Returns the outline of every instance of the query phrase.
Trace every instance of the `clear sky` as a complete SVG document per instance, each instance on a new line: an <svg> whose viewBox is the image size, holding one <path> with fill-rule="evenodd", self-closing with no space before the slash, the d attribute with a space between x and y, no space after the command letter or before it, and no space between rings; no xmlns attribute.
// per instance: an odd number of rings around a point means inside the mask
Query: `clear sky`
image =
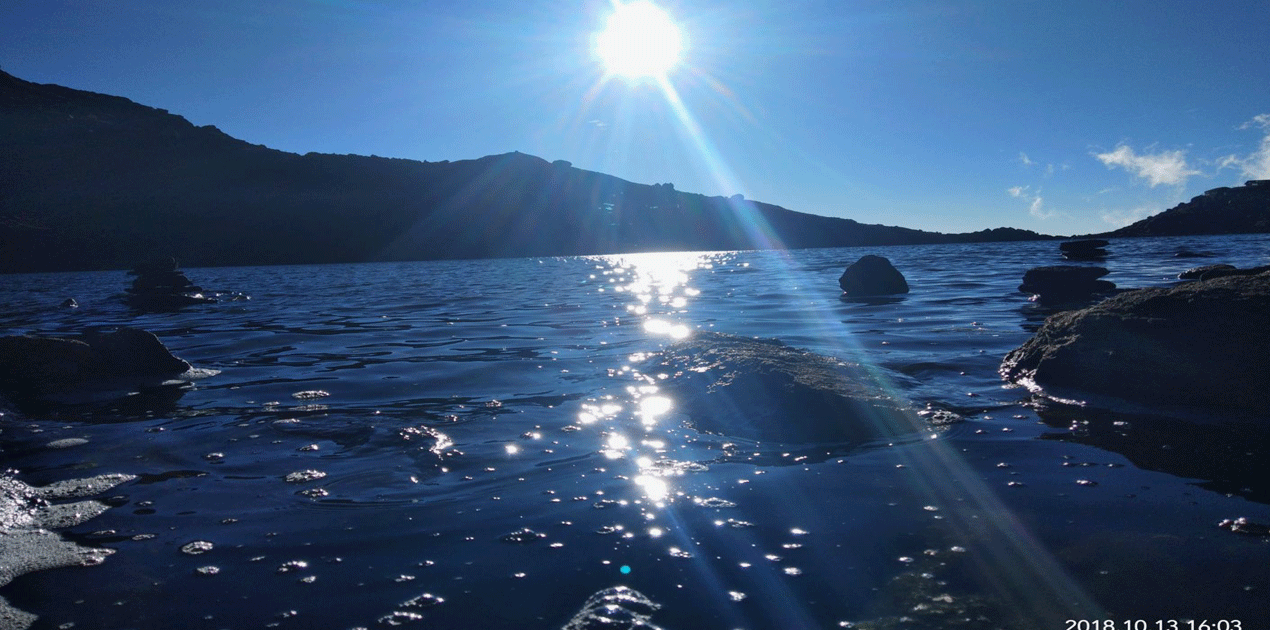
<svg viewBox="0 0 1270 630"><path fill-rule="evenodd" d="M1270 176L1270 0L663 0L657 3L682 30L682 62L665 77L669 92L655 81L607 77L595 47L614 0L3 0L0 4L0 69L27 80L125 96L254 143L293 152L355 153L435 161L473 158L517 150L642 183L672 182L678 190L749 197L806 212L937 231L968 231L1005 225L1061 235L1104 231L1165 209L1211 188Z"/></svg>

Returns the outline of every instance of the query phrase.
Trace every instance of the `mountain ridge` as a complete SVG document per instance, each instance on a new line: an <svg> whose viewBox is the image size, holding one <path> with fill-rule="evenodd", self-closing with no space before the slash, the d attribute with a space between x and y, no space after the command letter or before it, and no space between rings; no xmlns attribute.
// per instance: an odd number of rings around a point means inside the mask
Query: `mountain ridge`
<svg viewBox="0 0 1270 630"><path fill-rule="evenodd" d="M767 203L678 191L670 184L642 184L517 152L466 160L433 162L372 156L289 153L231 137L212 125L196 126L180 116L121 97L29 82L0 71L0 171L11 175L0 179L0 272L62 271L125 268L145 257L174 256L188 266L291 264L595 254L648 251L758 249L1053 239L1027 230L1000 228L964 234L944 234L797 212Z"/></svg>
<svg viewBox="0 0 1270 630"><path fill-rule="evenodd" d="M1270 180L1249 180L1242 186L1214 188L1174 207L1113 231L1098 235L1102 237L1133 237L1260 233L1270 232Z"/></svg>

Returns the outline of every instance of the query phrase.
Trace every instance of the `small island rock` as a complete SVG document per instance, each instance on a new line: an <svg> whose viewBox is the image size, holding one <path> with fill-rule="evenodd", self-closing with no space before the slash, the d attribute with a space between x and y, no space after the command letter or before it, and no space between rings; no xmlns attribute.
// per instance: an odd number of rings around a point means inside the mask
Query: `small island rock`
<svg viewBox="0 0 1270 630"><path fill-rule="evenodd" d="M903 275L884 257L873 255L865 255L846 268L839 280L839 284L845 294L852 297L901 294L908 293L910 289Z"/></svg>
<svg viewBox="0 0 1270 630"><path fill-rule="evenodd" d="M127 291L126 302L132 307L140 311L173 311L189 305L211 303L217 301L198 292L203 290L194 284L179 270L177 262L173 257L137 264L129 274L137 276Z"/></svg>
<svg viewBox="0 0 1270 630"><path fill-rule="evenodd" d="M1150 406L1163 405L1245 411L1264 414L1270 383L1270 287L1270 272L1252 276L1232 276L1182 284L1171 288L1152 288L1129 291L1084 309L1059 313L1049 318L1032 339L1006 356L999 371L1006 380L1025 385L1035 393L1063 399L1084 400L1090 395L1114 398Z"/></svg>

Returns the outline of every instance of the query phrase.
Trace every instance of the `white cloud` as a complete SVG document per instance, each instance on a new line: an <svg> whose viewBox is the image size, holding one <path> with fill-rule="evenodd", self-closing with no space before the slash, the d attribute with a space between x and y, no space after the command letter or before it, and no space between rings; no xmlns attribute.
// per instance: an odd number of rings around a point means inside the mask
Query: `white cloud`
<svg viewBox="0 0 1270 630"><path fill-rule="evenodd" d="M1048 212L1044 211L1044 204L1043 199L1039 194L1034 197L1029 208L1029 214L1038 219L1044 220L1054 216L1054 212Z"/></svg>
<svg viewBox="0 0 1270 630"><path fill-rule="evenodd" d="M1148 180L1151 188L1161 184L1174 185L1183 185L1189 177L1200 173L1189 168L1186 163L1185 152L1181 150L1138 155L1131 147L1121 144L1112 152L1096 154L1093 156L1109 168L1119 166L1137 176Z"/></svg>
<svg viewBox="0 0 1270 630"><path fill-rule="evenodd" d="M1270 114L1260 114L1238 128L1242 130L1260 128L1264 133L1259 146L1256 150L1245 156L1228 155L1218 161L1218 169L1233 168L1238 169L1244 178L1253 179L1270 179Z"/></svg>
<svg viewBox="0 0 1270 630"><path fill-rule="evenodd" d="M1019 161L1026 166L1030 166L1035 163L1030 159L1026 153L1020 152L1019 155Z"/></svg>
<svg viewBox="0 0 1270 630"><path fill-rule="evenodd" d="M1055 212L1048 212L1044 210L1044 202L1039 188L1034 195L1030 186L1016 186L1005 190L1012 197L1022 199L1029 201L1029 214L1038 219L1044 220L1054 216Z"/></svg>
<svg viewBox="0 0 1270 630"><path fill-rule="evenodd" d="M1238 129L1245 130L1255 127L1259 127L1265 130L1270 130L1270 114L1259 114L1249 121L1242 124Z"/></svg>

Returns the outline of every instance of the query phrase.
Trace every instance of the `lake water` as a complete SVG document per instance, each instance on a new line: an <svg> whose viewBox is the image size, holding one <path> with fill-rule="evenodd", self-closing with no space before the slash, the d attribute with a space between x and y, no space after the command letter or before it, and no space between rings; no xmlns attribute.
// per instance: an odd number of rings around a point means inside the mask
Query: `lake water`
<svg viewBox="0 0 1270 630"><path fill-rule="evenodd" d="M131 279L122 272L0 276L0 333L56 333L123 324L154 331L175 354L216 374L114 403L65 407L1 425L2 459L10 475L34 485L107 473L138 475L101 497L112 509L61 534L82 545L116 550L102 565L28 573L0 591L14 606L40 615L36 628L75 628L561 628L602 588L627 585L651 600L630 608L662 628L1072 628L1064 619L1116 619L1118 628L1162 630L1155 620L1240 620L1244 629L1270 627L1270 543L1216 527L1225 518L1270 522L1266 484L1247 470L1263 461L1266 446L1224 439L1216 429L1073 412L1038 415L1020 388L1004 387L996 371L1004 354L1026 341L1046 314L1016 290L1025 269L1063 262L1054 242L282 267L186 269L196 285L252 296L166 314L131 314L118 298ZM698 330L768 338L868 366L880 384L919 410L931 404L963 414L964 423L892 442L853 446L767 444L696 432L634 360ZM1270 235L1112 241L1108 278L1122 288L1166 285L1190 266L1224 261L1242 267L1270 263ZM842 301L836 281L845 266L867 252L886 256L906 275L913 292L896 300ZM1207 259L1176 258L1181 249L1214 253ZM68 437L88 441L66 449L46 446ZM57 308L67 296L78 299L79 309Z"/></svg>

